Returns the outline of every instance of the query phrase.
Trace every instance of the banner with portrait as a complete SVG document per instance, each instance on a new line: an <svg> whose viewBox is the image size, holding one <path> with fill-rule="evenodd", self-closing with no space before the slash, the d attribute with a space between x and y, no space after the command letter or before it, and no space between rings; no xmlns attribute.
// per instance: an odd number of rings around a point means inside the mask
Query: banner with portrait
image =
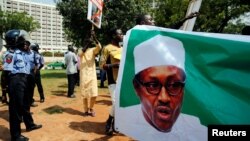
<svg viewBox="0 0 250 141"><path fill-rule="evenodd" d="M101 28L102 16L103 4L103 0L88 0L88 8L87 19L98 28Z"/></svg>
<svg viewBox="0 0 250 141"><path fill-rule="evenodd" d="M211 124L225 125L242 124L250 125L250 112L245 112L250 110L250 89L249 85L250 71L250 43L249 36L195 32L184 31L144 25L137 25L126 33L119 71L116 90L115 127L118 131L137 140L149 141L154 140L161 141L170 140L193 141L202 141L207 140L207 126Z"/></svg>

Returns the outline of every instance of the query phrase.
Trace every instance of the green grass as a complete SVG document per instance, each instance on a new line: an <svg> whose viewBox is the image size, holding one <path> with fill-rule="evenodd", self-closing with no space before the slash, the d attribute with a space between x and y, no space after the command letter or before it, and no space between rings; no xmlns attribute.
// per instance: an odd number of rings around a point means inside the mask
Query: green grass
<svg viewBox="0 0 250 141"><path fill-rule="evenodd" d="M54 79L67 78L66 72L67 71L63 69L61 70L57 69L59 70L41 70L41 74L42 78L47 79Z"/></svg>
<svg viewBox="0 0 250 141"><path fill-rule="evenodd" d="M67 79L66 70L64 69L62 70L41 70L42 83L43 85L45 95L49 96L50 95L62 96L64 95L66 96L68 88L67 83ZM98 88L99 94L107 94L108 92L108 88ZM79 88L77 85L75 88L75 93L80 94ZM105 86L108 86L107 81L105 81ZM100 83L100 80L98 80L98 87ZM37 94L37 90L35 88L35 94Z"/></svg>
<svg viewBox="0 0 250 141"><path fill-rule="evenodd" d="M55 106L44 109L45 112L49 114L62 114L64 110L64 108L60 106L56 105Z"/></svg>
<svg viewBox="0 0 250 141"><path fill-rule="evenodd" d="M61 96L65 95L66 97L67 91L67 79L66 70L41 70L41 75L42 83L44 90L45 97L49 95ZM37 91L35 88L35 95L39 93Z"/></svg>
<svg viewBox="0 0 250 141"><path fill-rule="evenodd" d="M41 70L41 78L44 91L45 99L49 96L67 96L68 85L67 80L66 70L64 69L60 70ZM108 89L106 88L98 88L99 94L106 94L108 93ZM36 101L37 100L39 100L39 95L36 87L34 92ZM75 94L76 92L79 96L80 94L79 88L77 85L75 88ZM107 86L107 81L105 81L105 85ZM100 82L98 79L98 84L99 86ZM0 73L1 75L1 71Z"/></svg>

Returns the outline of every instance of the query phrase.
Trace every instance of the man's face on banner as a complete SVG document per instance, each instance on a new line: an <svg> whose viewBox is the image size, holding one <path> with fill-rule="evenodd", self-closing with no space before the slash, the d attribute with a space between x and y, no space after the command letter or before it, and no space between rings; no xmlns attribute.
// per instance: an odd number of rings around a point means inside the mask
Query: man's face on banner
<svg viewBox="0 0 250 141"><path fill-rule="evenodd" d="M139 72L135 77L133 82L136 92L139 97L141 102L142 110L144 116L147 122L149 123L158 130L162 132L169 132L178 117L180 113L183 99L183 94L184 90L183 90L185 83L185 74L183 70L178 68L174 66L157 66L153 67L150 67Z"/></svg>

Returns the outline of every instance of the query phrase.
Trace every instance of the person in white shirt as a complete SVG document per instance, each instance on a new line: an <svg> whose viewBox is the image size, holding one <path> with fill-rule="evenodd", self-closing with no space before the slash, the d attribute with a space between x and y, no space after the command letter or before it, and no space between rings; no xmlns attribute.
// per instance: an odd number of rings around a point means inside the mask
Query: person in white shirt
<svg viewBox="0 0 250 141"><path fill-rule="evenodd" d="M65 65L67 66L66 71L68 83L68 91L67 96L70 98L75 98L74 91L75 86L76 82L77 66L77 57L72 46L70 44L68 47L68 51L66 52L64 57L65 59Z"/></svg>

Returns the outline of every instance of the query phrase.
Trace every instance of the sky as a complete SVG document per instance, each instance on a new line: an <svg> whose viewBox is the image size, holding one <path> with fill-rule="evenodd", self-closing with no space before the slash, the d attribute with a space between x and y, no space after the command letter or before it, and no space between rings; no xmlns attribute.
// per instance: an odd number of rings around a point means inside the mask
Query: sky
<svg viewBox="0 0 250 141"><path fill-rule="evenodd" d="M250 12L246 13L244 17L243 16L243 21L248 25L250 25Z"/></svg>
<svg viewBox="0 0 250 141"><path fill-rule="evenodd" d="M54 0L31 0L31 1L44 4L50 4L55 5L55 4Z"/></svg>

